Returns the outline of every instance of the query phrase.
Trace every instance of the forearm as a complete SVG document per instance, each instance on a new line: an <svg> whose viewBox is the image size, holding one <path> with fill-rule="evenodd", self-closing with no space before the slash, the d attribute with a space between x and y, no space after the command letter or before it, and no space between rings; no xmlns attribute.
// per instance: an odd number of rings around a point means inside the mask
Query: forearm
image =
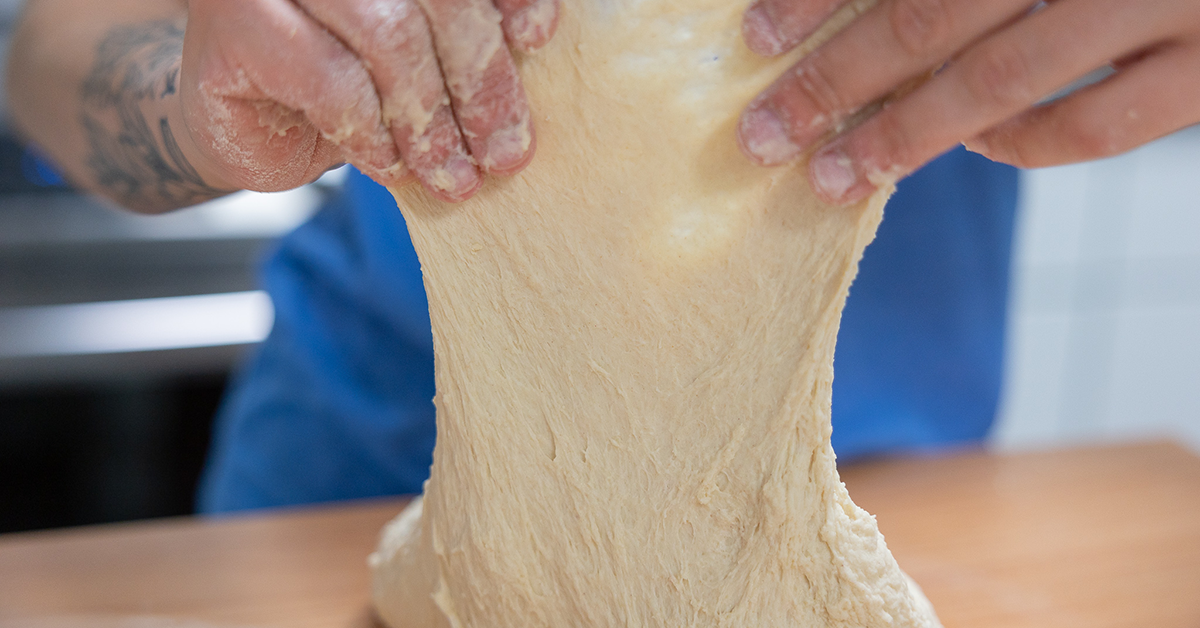
<svg viewBox="0 0 1200 628"><path fill-rule="evenodd" d="M86 0L31 0L14 39L8 70L11 111L20 131L48 154L76 186L105 196L132 209L151 212L163 211L200 202L227 192L211 173L193 144L182 120L178 84L186 11L185 5L175 0L132 0L97 2Z"/></svg>

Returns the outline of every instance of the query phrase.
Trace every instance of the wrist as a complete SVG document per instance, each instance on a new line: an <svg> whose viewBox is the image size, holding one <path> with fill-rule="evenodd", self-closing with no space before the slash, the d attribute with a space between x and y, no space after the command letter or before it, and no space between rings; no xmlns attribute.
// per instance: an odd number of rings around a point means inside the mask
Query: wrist
<svg viewBox="0 0 1200 628"><path fill-rule="evenodd" d="M185 125L178 85L182 53L183 25L178 21L162 20L122 26L111 29L97 47L94 66L81 85L82 118L89 144L89 153L86 163L97 191L134 210L151 212L164 211L205 201L232 191L199 149Z"/></svg>
<svg viewBox="0 0 1200 628"><path fill-rule="evenodd" d="M181 172L189 171L197 186L201 186L211 191L227 193L239 190L242 186L234 182L235 178L230 171L228 166L218 156L214 141L205 139L205 134L196 132L188 121L183 95L176 93L161 100L161 117L160 124L163 137L170 137L177 150L175 157L176 166Z"/></svg>

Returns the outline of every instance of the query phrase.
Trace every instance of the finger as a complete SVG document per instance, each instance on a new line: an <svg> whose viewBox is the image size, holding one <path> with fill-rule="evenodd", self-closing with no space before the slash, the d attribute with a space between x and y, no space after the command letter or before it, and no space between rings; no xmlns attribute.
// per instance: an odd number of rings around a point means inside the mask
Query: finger
<svg viewBox="0 0 1200 628"><path fill-rule="evenodd" d="M206 89L218 96L233 99L261 98L264 114L273 118L281 112L298 113L320 131L323 137L339 147L346 159L377 180L388 184L404 180L406 172L392 138L383 124L379 100L370 76L357 57L347 50L340 42L291 3L277 0L220 0L212 2L211 13L221 15L219 44L238 65L229 73L237 79L224 84L209 84ZM286 135L287 127L278 130Z"/></svg>
<svg viewBox="0 0 1200 628"><path fill-rule="evenodd" d="M804 3L793 0L757 0L743 15L742 32L744 41L753 52L765 56L776 56L794 47L811 35L830 17L845 0L812 0Z"/></svg>
<svg viewBox="0 0 1200 628"><path fill-rule="evenodd" d="M1031 0L996 0L988 3L975 0L883 0L813 53L801 60L747 107L739 126L739 141L748 157L761 165L775 165L793 158L828 132L839 127L852 113L892 92L903 83L926 73L990 30L1028 11Z"/></svg>
<svg viewBox="0 0 1200 628"><path fill-rule="evenodd" d="M525 93L500 28L501 14L488 0L420 0L434 32L434 41L455 114L472 155L484 171L503 175L513 174L524 168L532 158L535 141Z"/></svg>
<svg viewBox="0 0 1200 628"><path fill-rule="evenodd" d="M444 200L460 202L474 193L482 185L482 177L474 165L450 108L450 102L438 64L429 27L419 6L412 0L391 0L382 11L379 4L359 1L328 2L301 0L301 6L332 32L365 62L381 101L382 113L404 163L431 193Z"/></svg>
<svg viewBox="0 0 1200 628"><path fill-rule="evenodd" d="M558 0L494 0L494 4L502 16L501 27L511 47L524 52L530 52L546 44L553 35L557 26L560 4Z"/></svg>
<svg viewBox="0 0 1200 628"><path fill-rule="evenodd" d="M1200 44L1175 45L1160 49L1105 80L1052 103L1039 107L988 131L967 143L969 149L995 160L1025 168L1046 167L1108 157L1127 151L1200 121Z"/></svg>
<svg viewBox="0 0 1200 628"><path fill-rule="evenodd" d="M1145 19L1141 5L1120 0L1060 0L971 47L935 77L909 95L892 103L858 127L820 149L809 164L814 190L829 202L844 204L863 199L879 185L895 181L951 147L1031 107L1034 103L1104 64L1158 39L1158 34L1170 27L1161 20Z"/></svg>

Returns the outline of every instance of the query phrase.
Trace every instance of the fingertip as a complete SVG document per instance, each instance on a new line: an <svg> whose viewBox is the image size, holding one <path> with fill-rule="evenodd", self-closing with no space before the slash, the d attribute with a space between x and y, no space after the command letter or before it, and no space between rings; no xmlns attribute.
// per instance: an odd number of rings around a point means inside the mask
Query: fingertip
<svg viewBox="0 0 1200 628"><path fill-rule="evenodd" d="M802 150L789 137L786 126L780 118L769 106L762 104L752 104L739 118L736 136L739 147L743 154L755 164L761 166L775 166L791 160L798 156Z"/></svg>
<svg viewBox="0 0 1200 628"><path fill-rule="evenodd" d="M876 186L871 182L871 177L863 174L859 164L848 155L845 149L836 142L821 149L813 155L808 165L809 180L813 190L820 199L829 204L842 207L850 205L866 198L876 190Z"/></svg>
<svg viewBox="0 0 1200 628"><path fill-rule="evenodd" d="M484 170L490 174L502 176L511 176L521 171L531 163L536 147L536 139L531 123L526 119L517 124L495 132L488 138L486 155L479 161Z"/></svg>
<svg viewBox="0 0 1200 628"><path fill-rule="evenodd" d="M443 164L417 174L422 184L432 195L441 200L454 203L465 201L472 196L482 187L483 179L480 172L467 156L456 152L449 156Z"/></svg>
<svg viewBox="0 0 1200 628"><path fill-rule="evenodd" d="M380 124L376 128L368 130L343 130L335 134L323 133L324 140L337 147L345 160L351 163L376 180L382 182L386 181L385 185L397 182L408 172L398 148L392 139L390 132Z"/></svg>
<svg viewBox="0 0 1200 628"><path fill-rule="evenodd" d="M759 2L747 9L743 15L742 28L743 39L749 49L759 55L770 57L776 56L784 52L786 46L783 38L771 17L765 3Z"/></svg>
<svg viewBox="0 0 1200 628"><path fill-rule="evenodd" d="M857 175L849 158L839 151L824 149L813 156L809 164L809 177L812 188L819 198L828 203L840 205L845 203L845 198L857 180Z"/></svg>
<svg viewBox="0 0 1200 628"><path fill-rule="evenodd" d="M524 52L531 52L545 45L553 36L557 27L560 9L559 0L536 0L517 12L503 15L502 26L510 45L517 50Z"/></svg>

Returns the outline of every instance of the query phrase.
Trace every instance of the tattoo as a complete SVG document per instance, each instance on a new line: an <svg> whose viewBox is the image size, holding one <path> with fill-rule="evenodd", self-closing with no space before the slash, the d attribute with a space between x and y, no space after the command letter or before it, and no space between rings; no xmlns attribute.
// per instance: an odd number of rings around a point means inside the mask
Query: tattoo
<svg viewBox="0 0 1200 628"><path fill-rule="evenodd" d="M144 103L176 95L185 29L178 23L167 21L115 27L99 44L94 65L81 87L82 108L81 121L90 146L87 162L101 188L130 208L159 209L196 203L231 192L208 185L184 155L165 115L154 121L147 120L142 109Z"/></svg>

